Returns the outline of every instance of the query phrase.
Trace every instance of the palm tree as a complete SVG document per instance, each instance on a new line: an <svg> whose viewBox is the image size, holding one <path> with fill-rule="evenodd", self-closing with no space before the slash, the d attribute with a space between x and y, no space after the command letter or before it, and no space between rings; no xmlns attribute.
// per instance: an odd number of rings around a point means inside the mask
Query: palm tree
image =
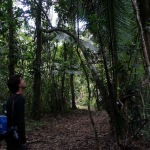
<svg viewBox="0 0 150 150"><path fill-rule="evenodd" d="M126 9L126 5L130 6L131 8L131 2L130 5L129 5L129 1L117 0L104 0L106 1L100 0L90 1L84 0L82 5L84 6L85 14L84 14L86 19L88 23L88 28L95 37L95 38L99 44L100 48L100 52L103 59L105 71L107 82L107 89L105 85L105 87L108 92L108 97L109 101L105 99L104 102L106 107L105 108L109 115L113 124L113 126L115 126L117 134L120 135L126 131L126 121L124 117L118 112L116 103L119 98L119 93L118 89L119 85L118 78L118 71L117 67L119 63L118 53L120 50L120 39L122 35L126 36L124 31L127 30L126 26L128 26L126 17L128 16ZM106 96L102 96L103 98ZM96 24L97 26L94 25Z"/></svg>

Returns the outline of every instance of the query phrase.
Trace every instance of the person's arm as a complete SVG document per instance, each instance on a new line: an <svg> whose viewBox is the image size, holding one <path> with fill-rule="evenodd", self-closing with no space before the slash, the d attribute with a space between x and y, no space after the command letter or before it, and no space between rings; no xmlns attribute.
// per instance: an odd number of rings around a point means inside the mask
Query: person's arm
<svg viewBox="0 0 150 150"><path fill-rule="evenodd" d="M16 110L17 110L16 114L17 112L16 116L17 114L17 122L18 132L20 140L21 145L22 144L25 144L26 143L25 128L25 101L24 97L20 96L19 98L18 96Z"/></svg>

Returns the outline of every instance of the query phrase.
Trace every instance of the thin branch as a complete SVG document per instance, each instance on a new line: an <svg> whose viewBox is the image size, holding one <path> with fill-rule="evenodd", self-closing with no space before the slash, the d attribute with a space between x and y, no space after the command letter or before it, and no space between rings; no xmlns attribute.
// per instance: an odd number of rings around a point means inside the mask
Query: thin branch
<svg viewBox="0 0 150 150"><path fill-rule="evenodd" d="M88 74L86 70L85 66L81 58L79 51L77 49L77 53L80 59L83 70L86 78L88 93L88 110L91 122L94 132L95 136L96 145L96 149L99 150L99 147L98 134L95 124L94 120L92 116L90 105L91 96L91 92L89 80Z"/></svg>
<svg viewBox="0 0 150 150"><path fill-rule="evenodd" d="M79 24L78 15L77 17L77 46L76 50L79 58L80 58L81 64L86 78L88 93L88 109L89 115L93 129L94 130L96 145L96 149L99 150L98 133L95 125L95 124L94 120L92 116L90 104L91 98L91 92L89 79L88 74L84 65L82 59L78 50L79 46Z"/></svg>
<svg viewBox="0 0 150 150"><path fill-rule="evenodd" d="M91 98L91 92L89 79L88 72L87 74L86 69L84 65L83 66L83 62L81 58L80 54L78 50L79 44L79 19L78 18L79 12L77 14L77 38L78 36L77 43L77 50L76 48L79 58L80 56L80 60L85 74L87 83L88 95L88 109L89 115L91 122L94 132L96 144L96 150L99 150L99 145L98 134L96 126L94 120L92 116L90 104ZM77 5L78 11L79 11L79 1L77 1Z"/></svg>

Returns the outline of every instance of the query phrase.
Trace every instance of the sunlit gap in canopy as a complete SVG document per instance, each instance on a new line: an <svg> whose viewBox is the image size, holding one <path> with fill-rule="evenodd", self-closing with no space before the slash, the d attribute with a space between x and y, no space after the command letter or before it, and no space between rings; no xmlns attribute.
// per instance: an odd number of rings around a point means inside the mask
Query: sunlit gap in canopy
<svg viewBox="0 0 150 150"><path fill-rule="evenodd" d="M79 35L81 36L79 36L82 41L83 45L84 43L85 48L92 50L93 52L97 52L98 50L98 48L91 39L92 39L92 34L89 35L89 34L85 36L82 35L82 32L85 31L86 27L86 23L85 21L81 21L79 20L78 24L76 21L76 32L77 30L77 26L79 26ZM21 8L24 12L23 16L19 19L22 19L24 17L28 17L28 22L31 27L30 26L30 31L25 29L23 26L20 30L25 33L26 32L30 32L30 35L32 30L34 33L35 27L35 19L32 18L28 11L29 9L30 11L30 6L26 5L23 5L23 0L22 1L21 3L19 0L16 0L15 5L14 3L15 7L17 7ZM58 14L55 10L55 5L57 5L57 1L55 1L57 0L53 1L52 5L47 13L47 15L50 21L52 26L56 28L57 28L58 22L59 21ZM67 34L63 33L59 33L61 34L57 34L57 37L56 35L55 39L60 42L58 43L61 44L63 44L64 41L66 41L70 42L70 38ZM46 2L43 2L42 5L44 9L47 4L46 3ZM70 25L66 23L65 26L67 27ZM56 43L58 44L57 42L54 43Z"/></svg>
<svg viewBox="0 0 150 150"><path fill-rule="evenodd" d="M55 8L56 3L57 5L58 0L54 0L52 1L53 3L52 7L51 5L49 12L48 10L48 14L47 14L50 21L53 27L57 27L58 19L58 13L54 10ZM14 4L15 6L20 8L24 10L25 11L29 10L30 9L29 6L25 5L27 6L22 5L22 2L18 0L16 0L16 2ZM85 29L86 25L86 23L82 21L79 21L79 25L78 23L80 31L83 31ZM28 22L30 26L36 27L35 26L35 21L31 18L29 18ZM47 5L46 4L46 2L43 2L43 6ZM30 14L23 14L27 16L28 15Z"/></svg>
<svg viewBox="0 0 150 150"><path fill-rule="evenodd" d="M50 10L50 19L52 23L52 26L56 27L55 26L57 25L58 19L58 14L59 13L55 12L54 8L55 6L58 2L58 0L52 0L53 4ZM77 26L79 25L79 29L82 30L84 30L86 26L86 23L82 21L79 21L79 24L76 23L76 27ZM77 30L77 29L76 28L76 30Z"/></svg>

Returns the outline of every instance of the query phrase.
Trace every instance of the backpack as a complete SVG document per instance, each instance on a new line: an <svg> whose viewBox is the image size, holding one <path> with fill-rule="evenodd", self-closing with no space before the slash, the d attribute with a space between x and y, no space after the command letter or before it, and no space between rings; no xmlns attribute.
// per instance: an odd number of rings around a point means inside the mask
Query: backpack
<svg viewBox="0 0 150 150"><path fill-rule="evenodd" d="M13 124L12 126L8 128L7 125L7 117L6 113L7 115L6 104L5 102L3 105L3 115L0 115L0 141L6 139L8 137L12 139L14 143L17 143L17 145L20 141L18 131L18 130ZM14 95L12 107L12 113L11 117L13 118L15 110L14 109L14 103L16 95ZM13 120L12 121L13 123Z"/></svg>
<svg viewBox="0 0 150 150"><path fill-rule="evenodd" d="M7 129L7 122L6 109L6 105L4 102L3 107L3 112L1 116L0 114L0 140L2 140L6 137L5 136Z"/></svg>

